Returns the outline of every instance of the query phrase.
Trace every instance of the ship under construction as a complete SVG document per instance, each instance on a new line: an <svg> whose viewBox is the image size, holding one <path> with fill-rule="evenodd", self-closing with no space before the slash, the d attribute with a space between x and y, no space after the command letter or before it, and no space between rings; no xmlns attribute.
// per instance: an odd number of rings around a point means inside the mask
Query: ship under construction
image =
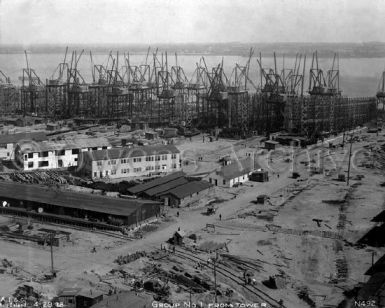
<svg viewBox="0 0 385 308"><path fill-rule="evenodd" d="M317 51L313 53L306 61L306 55L297 54L292 68L278 67L275 52L273 68L264 66L263 58L251 49L244 63L235 63L230 73L225 73L223 60L214 67L208 67L204 57L199 58L192 76L187 77L183 68L178 63L178 54L170 56L165 52L153 51L149 48L141 65L133 65L130 61L130 54L109 53L106 66L94 62L91 51L89 55L92 66L92 82L86 81L78 67L82 57L86 56L84 50L68 52L67 47L63 60L57 67L50 78L43 81L29 63L27 51L25 53L26 67L22 69L21 85L15 86L5 72L0 71L0 102L2 115L14 115L43 117L53 121L74 118L82 121L105 122L127 121L133 124L146 123L152 127L179 126L186 131L219 128L224 136L244 138L253 134L268 134L279 131L285 131L292 135L302 136L311 141L316 140L325 135L337 133L366 123L376 118L377 105L385 100L384 82L375 97L351 98L343 96L340 87L339 57L336 53L328 69L324 70L319 66ZM259 68L259 80L252 80L249 75L251 60L257 61ZM311 60L310 68L305 66ZM123 58L123 63L118 62Z"/></svg>

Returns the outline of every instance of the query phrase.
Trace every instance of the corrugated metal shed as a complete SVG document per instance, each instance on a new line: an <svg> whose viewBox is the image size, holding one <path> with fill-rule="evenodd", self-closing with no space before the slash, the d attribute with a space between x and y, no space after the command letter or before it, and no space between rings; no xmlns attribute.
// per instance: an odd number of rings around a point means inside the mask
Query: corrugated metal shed
<svg viewBox="0 0 385 308"><path fill-rule="evenodd" d="M174 180L170 181L166 183L149 189L143 192L146 196L152 197L157 195L161 195L163 193L187 183L189 183L189 181L183 177L181 177Z"/></svg>
<svg viewBox="0 0 385 308"><path fill-rule="evenodd" d="M138 194L157 186L161 185L174 180L185 176L185 173L181 171L177 172L175 172L165 176L157 178L153 180L143 184L137 185L128 189L128 192L132 194Z"/></svg>
<svg viewBox="0 0 385 308"><path fill-rule="evenodd" d="M168 191L163 193L163 195L165 194L169 194L174 196L179 199L182 199L191 195L198 192L208 189L213 186L213 185L205 181L191 181L186 184L176 187Z"/></svg>
<svg viewBox="0 0 385 308"><path fill-rule="evenodd" d="M139 208L143 206L150 205L148 206L159 204L159 203L149 200L127 199L114 198L86 193L75 192L71 191L62 191L38 185L14 183L15 182L0 182L0 197L19 200L36 202L40 203L53 205L68 208L79 209L121 216L127 216L133 213Z"/></svg>

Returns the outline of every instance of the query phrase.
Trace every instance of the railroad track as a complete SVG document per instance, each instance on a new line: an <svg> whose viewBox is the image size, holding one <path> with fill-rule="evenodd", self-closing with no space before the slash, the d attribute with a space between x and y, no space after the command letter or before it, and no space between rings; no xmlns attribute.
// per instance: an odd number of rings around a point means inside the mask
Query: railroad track
<svg viewBox="0 0 385 308"><path fill-rule="evenodd" d="M243 279L239 277L234 273L218 264L216 264L216 271L225 277L229 279L250 292L256 296L260 300L267 303L270 307L277 308L287 308L281 304L276 300L263 291L258 288L254 285L245 285ZM195 262L199 262L203 265L213 270L215 267L211 264L207 264L207 260L205 260L187 252L186 250L182 251L175 250L175 255L183 259L188 260Z"/></svg>

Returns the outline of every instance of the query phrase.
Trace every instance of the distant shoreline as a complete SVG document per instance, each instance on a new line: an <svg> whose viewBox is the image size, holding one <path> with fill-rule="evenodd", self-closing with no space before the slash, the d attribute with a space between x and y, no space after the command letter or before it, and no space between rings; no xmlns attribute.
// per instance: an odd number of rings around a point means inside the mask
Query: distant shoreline
<svg viewBox="0 0 385 308"><path fill-rule="evenodd" d="M169 56L173 56L175 52L180 55L205 56L233 56L248 57L251 47L254 48L254 56L258 56L261 52L263 57L272 56L274 52L279 56L284 55L290 57L294 57L298 54L305 54L310 56L316 50L319 58L328 58L333 57L336 52L340 58L381 58L385 57L385 42L368 42L366 43L223 43L201 44L159 44L151 46L150 56L158 49L158 54L162 52L167 52ZM105 44L101 45L93 44L68 44L69 52L75 50L79 51L84 49L87 54L90 50L94 54L108 54L111 50L114 54L118 51L122 55L128 52L133 55L146 55L150 46L142 44ZM0 45L0 54L22 54L26 49L29 53L38 54L65 54L66 45L62 44L38 44L29 46L15 45Z"/></svg>

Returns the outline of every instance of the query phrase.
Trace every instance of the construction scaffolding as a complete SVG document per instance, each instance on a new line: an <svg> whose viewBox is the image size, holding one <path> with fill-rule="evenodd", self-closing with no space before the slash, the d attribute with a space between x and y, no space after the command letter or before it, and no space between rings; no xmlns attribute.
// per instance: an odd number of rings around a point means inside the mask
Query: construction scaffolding
<svg viewBox="0 0 385 308"><path fill-rule="evenodd" d="M346 98L341 95L340 84L339 57L335 54L330 68L324 72L319 65L317 52L313 52L309 76L308 96L304 94L306 56L298 54L295 58L294 66L290 68L285 67L285 56L281 68L278 68L275 52L273 67L263 67L261 53L258 59L260 81L256 82L249 78L250 65L255 52L252 48L244 64L236 63L228 76L224 69L224 60L209 69L203 56L198 62L191 78L187 77L175 53L175 64L169 65L168 53L151 52L149 47L144 62L133 65L128 52L124 54L123 65L119 65L119 52L114 57L110 51L106 65L94 63L91 51L90 54L92 81L87 83L78 69L84 50L79 53L73 50L71 59L67 61L68 47L63 60L44 85L34 69L30 68L26 51L25 53L27 68L23 69L22 84L20 88L12 85L8 77L0 71L0 103L2 107L2 114L18 114L40 116L55 120L73 118L97 121L128 121L134 125L145 123L153 127L172 126L188 129L193 128L208 129L221 128L226 136L243 138L255 132L268 135L273 132L284 130L290 133L302 135L313 141L327 134L331 134L362 124L373 119L376 102L375 98ZM377 104L385 105L384 75L377 94Z"/></svg>
<svg viewBox="0 0 385 308"><path fill-rule="evenodd" d="M21 110L20 101L20 95L19 90L16 86L11 83L11 79L7 76L0 69L0 115L11 115L17 113Z"/></svg>

